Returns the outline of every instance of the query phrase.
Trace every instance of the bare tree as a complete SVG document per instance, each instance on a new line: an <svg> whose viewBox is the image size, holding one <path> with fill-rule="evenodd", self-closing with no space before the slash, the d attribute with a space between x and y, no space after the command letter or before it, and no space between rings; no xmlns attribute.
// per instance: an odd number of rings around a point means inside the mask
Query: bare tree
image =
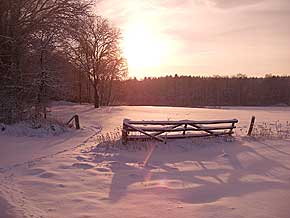
<svg viewBox="0 0 290 218"><path fill-rule="evenodd" d="M69 37L65 44L65 50L70 60L77 66L79 70L83 72L90 81L94 91L94 105L97 109L101 104L101 97L100 88L103 84L101 82L107 78L109 74L114 72L120 64L119 64L115 64L115 69L113 66L113 61L119 60L120 63L120 48L119 44L121 39L121 35L119 30L111 25L108 20L98 16L94 17L91 17L85 20L80 23L76 24L75 29L77 29L70 39Z"/></svg>
<svg viewBox="0 0 290 218"><path fill-rule="evenodd" d="M121 49L119 52L115 53L115 56L110 57L104 67L105 68L104 70L106 73L103 78L102 83L104 84L103 86L103 90L101 90L103 97L102 105L106 105L106 106L110 105L110 103L112 99L112 88L114 81L119 80L123 80L121 79L126 78L128 72L128 68L126 59L122 56Z"/></svg>
<svg viewBox="0 0 290 218"><path fill-rule="evenodd" d="M56 39L62 32L66 31L66 27L72 23L88 15L91 4L87 1L83 0L10 0L0 0L0 82L0 93L1 97L0 112L0 120L7 122L14 122L23 118L23 113L31 104L38 103L42 103L41 98L45 89L45 83L46 73L44 63L44 59L47 53L47 48L52 48L52 44L58 44ZM39 80L36 98L31 97L31 81L35 81L35 73L33 76L28 70L30 67L29 58L33 54L39 54L39 61L36 66L40 70L37 74Z"/></svg>

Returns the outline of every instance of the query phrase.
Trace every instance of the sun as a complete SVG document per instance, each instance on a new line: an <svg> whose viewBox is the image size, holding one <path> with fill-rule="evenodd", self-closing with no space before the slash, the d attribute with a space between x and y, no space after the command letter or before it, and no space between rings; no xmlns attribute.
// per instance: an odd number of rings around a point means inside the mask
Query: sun
<svg viewBox="0 0 290 218"><path fill-rule="evenodd" d="M128 61L129 69L130 73L137 77L145 76L147 75L140 75L141 73L145 74L147 69L151 69L158 68L162 63L166 55L167 45L159 34L155 32L153 28L149 28L147 25L139 24L132 25L127 28L124 34L124 39L123 46L124 54Z"/></svg>

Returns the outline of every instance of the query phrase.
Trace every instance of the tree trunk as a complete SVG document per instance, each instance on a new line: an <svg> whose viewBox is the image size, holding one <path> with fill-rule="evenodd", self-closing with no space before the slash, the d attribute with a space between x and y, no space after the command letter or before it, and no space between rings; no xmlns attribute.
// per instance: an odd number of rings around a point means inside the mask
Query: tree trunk
<svg viewBox="0 0 290 218"><path fill-rule="evenodd" d="M103 80L100 84L100 89L99 87L100 92L99 95L99 101L101 106L105 105L103 104L104 98L104 82Z"/></svg>
<svg viewBox="0 0 290 218"><path fill-rule="evenodd" d="M94 106L95 108L99 108L100 103L99 105L100 98L99 100L99 95L98 91L96 87L94 87Z"/></svg>
<svg viewBox="0 0 290 218"><path fill-rule="evenodd" d="M78 73L79 73L79 79L78 84L79 82L78 86L79 84L79 103L82 104L82 78L80 70Z"/></svg>
<svg viewBox="0 0 290 218"><path fill-rule="evenodd" d="M94 90L94 106L95 108L99 108L100 104L100 98L98 90L98 83L97 78L94 78L93 86Z"/></svg>
<svg viewBox="0 0 290 218"><path fill-rule="evenodd" d="M40 56L40 62L39 60L40 68L40 76L39 74L40 80L40 84L39 84L37 96L37 100L35 108L35 118L39 118L41 116L41 112L42 112L45 110L43 109L44 105L43 99L44 97L45 81L45 72L43 64L44 49L41 49Z"/></svg>
<svg viewBox="0 0 290 218"><path fill-rule="evenodd" d="M109 84L108 96L107 100L106 105L109 106L111 101L112 89L113 80L111 77Z"/></svg>

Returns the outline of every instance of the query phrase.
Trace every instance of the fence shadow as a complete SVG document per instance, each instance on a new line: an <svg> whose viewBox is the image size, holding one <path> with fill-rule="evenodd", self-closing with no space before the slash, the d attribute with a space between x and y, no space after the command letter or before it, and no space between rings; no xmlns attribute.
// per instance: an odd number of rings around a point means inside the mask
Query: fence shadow
<svg viewBox="0 0 290 218"><path fill-rule="evenodd" d="M144 151L133 152L125 151L118 152L118 156L111 155L106 160L109 164L106 166L114 173L110 187L109 198L110 202L115 203L130 193L141 194L155 194L166 193L165 195L183 202L195 204L214 202L223 197L242 196L249 193L271 189L289 189L289 183L281 178L275 178L270 174L274 169L281 168L290 171L288 167L262 154L258 149L238 141L219 143L208 141L203 145L196 146L193 144L189 147L183 146L179 141L176 145L174 140L168 145L160 145L157 149L153 151L147 166L143 168L141 157L145 157L148 152ZM103 162L97 158L94 162ZM173 147L177 145L177 149Z"/></svg>

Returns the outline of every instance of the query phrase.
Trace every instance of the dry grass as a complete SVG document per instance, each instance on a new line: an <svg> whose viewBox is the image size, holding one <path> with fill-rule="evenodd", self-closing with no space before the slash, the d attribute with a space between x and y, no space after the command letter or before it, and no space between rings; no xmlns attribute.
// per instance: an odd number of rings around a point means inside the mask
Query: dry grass
<svg viewBox="0 0 290 218"><path fill-rule="evenodd" d="M104 151L109 151L124 150L133 152L142 150L149 151L153 146L157 148L159 147L171 149L170 148L173 144L173 143L169 143L175 140L174 139L168 140L167 144L162 143L152 139L128 141L127 144L122 144L122 140L121 138L122 133L121 129L123 128L119 127L113 130L113 131L97 135L94 140L96 145L90 149L96 149ZM189 150L193 147L203 147L207 144L217 143L232 142L234 141L234 137L230 136L220 136L218 137L192 138L190 139L177 139L178 143L174 143L174 146L174 147L178 147L184 150Z"/></svg>
<svg viewBox="0 0 290 218"><path fill-rule="evenodd" d="M254 127L252 134L253 137L261 139L283 139L290 138L290 122L288 121L284 122L280 122L279 120L272 123L263 122L261 123L256 124Z"/></svg>
<svg viewBox="0 0 290 218"><path fill-rule="evenodd" d="M95 139L95 145L91 149L96 150L94 149L105 151L116 151L125 150L133 152L141 150L145 150L147 151L151 149L153 145L157 148L161 146L166 148L172 146L172 143L167 143L167 145L153 140L141 140L129 141L126 145L122 144L121 133L122 127L117 127L113 131L97 135ZM252 133L252 137L259 139L283 139L290 138L290 122L282 123L279 121L271 123L262 122L264 123L256 123ZM185 150L189 150L193 148L199 147L203 147L208 144L234 142L236 137L228 136L221 136L219 137L208 137L202 138L182 139L178 140L178 143L174 143L174 145ZM238 129L239 131L235 134L238 136L247 136L248 126L243 126ZM190 140L191 143L182 143L181 140ZM167 141L169 142L173 140Z"/></svg>

